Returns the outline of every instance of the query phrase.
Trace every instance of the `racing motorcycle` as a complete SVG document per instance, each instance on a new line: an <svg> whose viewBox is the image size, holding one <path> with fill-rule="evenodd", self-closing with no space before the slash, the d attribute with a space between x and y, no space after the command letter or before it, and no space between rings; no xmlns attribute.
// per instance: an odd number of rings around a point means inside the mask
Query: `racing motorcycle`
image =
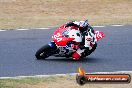
<svg viewBox="0 0 132 88"><path fill-rule="evenodd" d="M72 54L77 51L77 49L73 49L72 44L73 43L77 43L82 42L82 37L80 32L77 27L72 26L70 27L65 27L65 25L60 26L62 27L57 28L53 34L52 39L52 41L51 41L47 44L43 46L37 51L35 55L37 59L38 60L48 58L50 56L60 57L64 57L68 58L72 57ZM95 40L96 40L95 44L92 45L92 49L84 51L81 56L81 58L85 57L89 55L96 49L97 45L97 41L101 40L104 36L105 38L105 34L102 32L98 31L94 31L95 35ZM85 41L89 42L90 43L88 36L87 35L87 39L85 36Z"/></svg>

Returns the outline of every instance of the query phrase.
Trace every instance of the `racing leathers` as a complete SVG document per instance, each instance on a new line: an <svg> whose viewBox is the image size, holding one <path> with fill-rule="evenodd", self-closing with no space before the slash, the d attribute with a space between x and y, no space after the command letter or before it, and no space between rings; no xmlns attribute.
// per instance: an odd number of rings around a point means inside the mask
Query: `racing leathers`
<svg viewBox="0 0 132 88"><path fill-rule="evenodd" d="M66 27L73 26L78 27L81 33L82 37L82 41L79 46L80 47L76 49L78 50L72 54L72 58L75 60L78 60L81 56L85 56L86 54L87 53L91 50L93 46L96 42L95 34L93 28L89 25L87 20L83 21L73 21L66 24Z"/></svg>

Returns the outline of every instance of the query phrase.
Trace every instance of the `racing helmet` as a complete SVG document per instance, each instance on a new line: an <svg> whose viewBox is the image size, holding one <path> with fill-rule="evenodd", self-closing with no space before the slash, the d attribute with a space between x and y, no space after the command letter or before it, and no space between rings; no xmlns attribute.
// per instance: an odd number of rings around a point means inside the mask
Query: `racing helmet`
<svg viewBox="0 0 132 88"><path fill-rule="evenodd" d="M74 40L72 41L78 42L82 42L82 37L80 31L75 29L71 29L73 30L69 30L67 34L68 37L70 38L74 38Z"/></svg>

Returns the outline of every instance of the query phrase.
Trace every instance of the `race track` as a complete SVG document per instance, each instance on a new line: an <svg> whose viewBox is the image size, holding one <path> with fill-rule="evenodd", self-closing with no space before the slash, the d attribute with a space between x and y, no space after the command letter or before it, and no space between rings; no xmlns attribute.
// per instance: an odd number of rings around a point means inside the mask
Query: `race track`
<svg viewBox="0 0 132 88"><path fill-rule="evenodd" d="M110 71L108 72L119 71L132 71L132 25L128 25L124 26L116 26L96 27L94 28L97 30L103 31L106 35L106 37L102 40L98 42L98 47L93 54L92 54L88 57L82 60L78 61L74 61L70 59L54 57L50 57L45 60L36 60L34 55L37 50L37 49L49 42L53 33L54 29L44 30L38 30L34 29L30 30L16 30L0 31L0 77L5 77L20 76L25 75L23 76L36 75L55 74L72 73L76 73L79 66L83 66L87 73L88 72L105 72Z"/></svg>

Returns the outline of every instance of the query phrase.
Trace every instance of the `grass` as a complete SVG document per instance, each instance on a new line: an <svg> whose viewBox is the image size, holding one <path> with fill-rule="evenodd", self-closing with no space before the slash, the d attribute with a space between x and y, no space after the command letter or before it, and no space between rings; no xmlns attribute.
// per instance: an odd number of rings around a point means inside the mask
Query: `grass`
<svg viewBox="0 0 132 88"><path fill-rule="evenodd" d="M0 88L57 88L58 86L62 84L62 83L64 84L66 84L62 82L65 82L65 80L70 80L68 81L73 80L74 80L74 78L69 76L65 77L66 76L50 76L52 77L48 77L36 78L30 77L18 79L0 79Z"/></svg>
<svg viewBox="0 0 132 88"><path fill-rule="evenodd" d="M10 79L0 79L0 88L81 88L79 87L84 88L130 88L132 87L132 83L126 84L86 84L82 86L81 86L76 83L75 76L68 75L66 76L53 76L49 77L33 78L32 77L26 78Z"/></svg>
<svg viewBox="0 0 132 88"><path fill-rule="evenodd" d="M119 24L132 24L132 0L0 0L0 29L6 29L21 28L25 28L44 27L49 27L58 26L68 21L72 20L76 20L89 19L90 24L95 25L100 25Z"/></svg>

